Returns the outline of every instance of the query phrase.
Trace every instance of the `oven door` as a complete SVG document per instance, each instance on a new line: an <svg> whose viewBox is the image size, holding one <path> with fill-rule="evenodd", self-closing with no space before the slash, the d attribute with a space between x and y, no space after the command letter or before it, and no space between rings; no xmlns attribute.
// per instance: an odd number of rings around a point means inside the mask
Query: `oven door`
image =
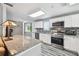
<svg viewBox="0 0 79 59"><path fill-rule="evenodd" d="M56 44L64 46L63 45L63 38L61 38L51 37L51 43L55 43Z"/></svg>
<svg viewBox="0 0 79 59"><path fill-rule="evenodd" d="M35 39L39 39L39 33L35 33Z"/></svg>

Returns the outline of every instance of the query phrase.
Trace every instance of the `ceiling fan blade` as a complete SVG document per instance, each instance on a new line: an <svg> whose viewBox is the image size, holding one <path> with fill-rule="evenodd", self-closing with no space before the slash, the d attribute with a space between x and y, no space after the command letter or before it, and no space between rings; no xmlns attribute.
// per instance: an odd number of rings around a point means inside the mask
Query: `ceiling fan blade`
<svg viewBox="0 0 79 59"><path fill-rule="evenodd" d="M11 7L13 7L13 5L9 3L3 3Z"/></svg>

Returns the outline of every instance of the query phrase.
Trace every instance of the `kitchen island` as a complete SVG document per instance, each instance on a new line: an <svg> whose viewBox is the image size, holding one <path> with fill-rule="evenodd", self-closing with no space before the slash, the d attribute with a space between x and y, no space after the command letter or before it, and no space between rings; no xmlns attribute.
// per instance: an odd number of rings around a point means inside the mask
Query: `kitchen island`
<svg viewBox="0 0 79 59"><path fill-rule="evenodd" d="M15 35L14 37L13 35L13 39L8 41L5 41L6 38L3 38L3 39L8 50L10 54L8 54L13 56L15 55L16 56L37 56L35 55L39 56L41 52L41 42L40 41L35 39L29 38L26 36L19 35Z"/></svg>

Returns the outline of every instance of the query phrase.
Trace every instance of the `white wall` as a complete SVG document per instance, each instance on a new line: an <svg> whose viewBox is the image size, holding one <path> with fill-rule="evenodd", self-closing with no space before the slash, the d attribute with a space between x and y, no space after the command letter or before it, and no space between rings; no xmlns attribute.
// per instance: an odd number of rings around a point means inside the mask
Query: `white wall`
<svg viewBox="0 0 79 59"><path fill-rule="evenodd" d="M1 23L5 22L6 20L6 6L5 5L1 3L0 7L1 9L0 8L1 12L0 10L1 14L0 12L1 17L0 20L1 18ZM1 31L2 29L2 34L1 35L5 36L5 27L2 25L1 24L2 28Z"/></svg>
<svg viewBox="0 0 79 59"><path fill-rule="evenodd" d="M1 27L2 19L2 7L0 3L0 37L2 34L2 25Z"/></svg>
<svg viewBox="0 0 79 59"><path fill-rule="evenodd" d="M13 35L23 35L23 22L17 21L19 22L16 21L17 26L13 28Z"/></svg>

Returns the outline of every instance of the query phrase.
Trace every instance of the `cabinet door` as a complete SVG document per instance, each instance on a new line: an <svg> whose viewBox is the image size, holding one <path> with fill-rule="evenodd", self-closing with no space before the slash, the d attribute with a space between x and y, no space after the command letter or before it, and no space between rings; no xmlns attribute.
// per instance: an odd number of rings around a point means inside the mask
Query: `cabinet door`
<svg viewBox="0 0 79 59"><path fill-rule="evenodd" d="M44 35L40 33L40 35L39 36L41 41L43 41L44 37Z"/></svg>
<svg viewBox="0 0 79 59"><path fill-rule="evenodd" d="M76 46L76 38L74 36L70 38L71 41L70 46L71 44L70 50L75 51L76 51L77 47Z"/></svg>
<svg viewBox="0 0 79 59"><path fill-rule="evenodd" d="M77 36L76 39L76 45L77 49L76 49L79 55L79 36Z"/></svg>
<svg viewBox="0 0 79 59"><path fill-rule="evenodd" d="M47 44L51 44L51 38L50 34L45 34L44 42L49 43Z"/></svg>
<svg viewBox="0 0 79 59"><path fill-rule="evenodd" d="M58 20L56 22L64 21L65 19L65 17L59 17L54 19Z"/></svg>
<svg viewBox="0 0 79 59"><path fill-rule="evenodd" d="M37 21L39 22L35 22L35 28L43 28L43 21Z"/></svg>
<svg viewBox="0 0 79 59"><path fill-rule="evenodd" d="M52 26L52 22L53 24L55 19L51 19L49 20L50 26L51 28Z"/></svg>
<svg viewBox="0 0 79 59"><path fill-rule="evenodd" d="M58 18L54 18L49 20L50 26L51 27L53 27L52 24L59 21Z"/></svg>
<svg viewBox="0 0 79 59"><path fill-rule="evenodd" d="M41 32L40 36L40 40L46 43L46 37L45 39L46 35L47 34L42 34Z"/></svg>
<svg viewBox="0 0 79 59"><path fill-rule="evenodd" d="M52 27L52 23L53 23L61 21L65 21L65 17L60 17L58 18L54 18L49 20L50 24L50 27Z"/></svg>
<svg viewBox="0 0 79 59"><path fill-rule="evenodd" d="M40 34L40 40L46 43L51 44L51 35L49 34Z"/></svg>
<svg viewBox="0 0 79 59"><path fill-rule="evenodd" d="M32 33L32 39L35 39L35 33Z"/></svg>
<svg viewBox="0 0 79 59"><path fill-rule="evenodd" d="M70 16L65 16L65 20L64 25L66 27L72 27L72 22L71 18L73 17Z"/></svg>
<svg viewBox="0 0 79 59"><path fill-rule="evenodd" d="M38 28L43 28L43 21L39 21L38 24Z"/></svg>
<svg viewBox="0 0 79 59"><path fill-rule="evenodd" d="M70 46L71 48L71 43L70 39L66 36L64 36L64 48L70 50L71 49Z"/></svg>
<svg viewBox="0 0 79 59"><path fill-rule="evenodd" d="M37 26L37 24L38 23L34 22L35 23L34 26L35 24L34 28L38 27Z"/></svg>
<svg viewBox="0 0 79 59"><path fill-rule="evenodd" d="M64 39L64 48L72 51L76 51L77 47L76 46L76 40L74 36L69 37L71 36L65 36Z"/></svg>
<svg viewBox="0 0 79 59"><path fill-rule="evenodd" d="M39 28L39 23L37 22L35 22L35 28Z"/></svg>
<svg viewBox="0 0 79 59"><path fill-rule="evenodd" d="M72 27L79 27L79 14L74 14L76 15L71 15L72 19Z"/></svg>

